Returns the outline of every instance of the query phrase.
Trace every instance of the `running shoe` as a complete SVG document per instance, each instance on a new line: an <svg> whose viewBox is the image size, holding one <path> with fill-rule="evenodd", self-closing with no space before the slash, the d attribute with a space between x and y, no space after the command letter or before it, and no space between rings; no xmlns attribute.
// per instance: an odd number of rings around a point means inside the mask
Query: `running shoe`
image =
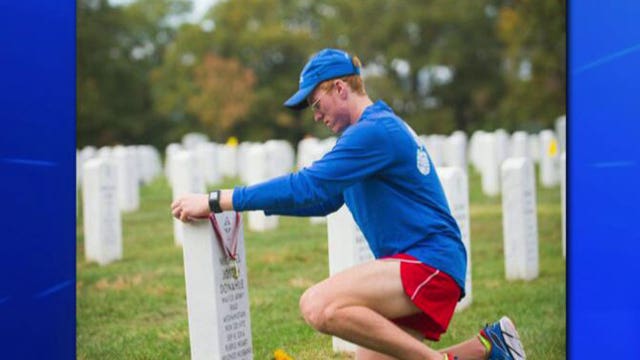
<svg viewBox="0 0 640 360"><path fill-rule="evenodd" d="M490 342L491 346L488 360L526 360L526 356L517 331L513 322L508 317L503 316L500 320L491 324L485 326L481 331L481 335Z"/></svg>

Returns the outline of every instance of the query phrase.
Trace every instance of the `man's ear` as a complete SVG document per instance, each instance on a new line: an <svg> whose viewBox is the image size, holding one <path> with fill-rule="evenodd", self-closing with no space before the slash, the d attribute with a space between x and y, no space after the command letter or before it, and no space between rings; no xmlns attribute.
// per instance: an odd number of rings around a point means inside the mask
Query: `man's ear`
<svg viewBox="0 0 640 360"><path fill-rule="evenodd" d="M348 86L345 82L340 79L336 79L334 85L338 93L339 97L344 100L347 99L348 95Z"/></svg>

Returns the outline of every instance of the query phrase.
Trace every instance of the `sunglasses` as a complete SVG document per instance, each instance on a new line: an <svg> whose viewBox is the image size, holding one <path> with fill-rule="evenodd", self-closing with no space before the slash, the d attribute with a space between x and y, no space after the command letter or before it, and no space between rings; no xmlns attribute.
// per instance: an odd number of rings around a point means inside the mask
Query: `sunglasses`
<svg viewBox="0 0 640 360"><path fill-rule="evenodd" d="M315 112L319 111L320 101L322 97L323 96L333 89L333 83L331 83L331 85L326 89L324 89L323 93L314 101L311 103L309 105L312 111Z"/></svg>

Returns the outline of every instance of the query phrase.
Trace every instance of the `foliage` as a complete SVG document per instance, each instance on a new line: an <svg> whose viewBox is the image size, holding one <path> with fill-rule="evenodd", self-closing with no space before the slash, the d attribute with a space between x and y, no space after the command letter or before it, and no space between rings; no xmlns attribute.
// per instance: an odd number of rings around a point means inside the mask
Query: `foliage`
<svg viewBox="0 0 640 360"><path fill-rule="evenodd" d="M187 108L197 115L201 122L211 129L209 133L218 132L229 136L228 131L238 118L246 114L253 98L252 89L255 82L255 76L252 70L243 68L236 59L226 60L211 54L207 54L200 65L194 68L196 91L188 100Z"/></svg>
<svg viewBox="0 0 640 360"><path fill-rule="evenodd" d="M82 0L77 2L77 130L78 146L90 145L99 146L105 145L150 143L159 146L167 141L162 134L170 128L167 119L151 111L150 86L148 76L151 69L162 61L160 56L161 50L173 36L174 29L167 23L167 18L190 10L190 2L186 0L150 0L134 3L126 7L111 7L107 0Z"/></svg>
<svg viewBox="0 0 640 360"><path fill-rule="evenodd" d="M506 96L500 106L498 116L506 122L510 128L523 123L536 130L542 127L553 127L554 121L558 116L566 113L566 18L558 15L567 13L565 0L522 0L503 6L500 10L497 26L497 35L505 44L504 50L505 68L504 75L507 88ZM530 67L530 74L527 80L522 80L523 66Z"/></svg>
<svg viewBox="0 0 640 360"><path fill-rule="evenodd" d="M232 134L243 140L263 141L270 138L281 138L295 142L307 134L328 135L326 129L312 121L309 112L295 112L282 107L284 100L296 91L299 72L310 55L326 46L342 48L360 57L365 67L367 90L372 97L385 100L420 133L448 133L456 129L469 131L495 128L535 130L552 125L555 118L566 112L565 49L565 0L373 0L363 1L329 0L318 2L306 0L247 0L219 1L209 11L201 23L175 25L171 20L189 9L189 0L138 0L125 7L110 7L106 0L83 0L78 2L78 144L102 145L118 142L149 142L150 138L163 145L190 131L204 132L219 141ZM236 98L204 85L195 72L207 67L209 80L217 70L206 64L208 56L237 63L239 73L246 70L253 74L247 84L235 84L243 77L231 77L230 89L243 89L247 102L221 105Z"/></svg>

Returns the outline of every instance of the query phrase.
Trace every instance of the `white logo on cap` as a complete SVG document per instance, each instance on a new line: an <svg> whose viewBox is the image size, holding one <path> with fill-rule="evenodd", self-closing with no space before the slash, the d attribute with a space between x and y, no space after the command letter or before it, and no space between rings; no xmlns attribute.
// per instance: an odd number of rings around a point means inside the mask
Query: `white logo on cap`
<svg viewBox="0 0 640 360"><path fill-rule="evenodd" d="M303 75L300 75L299 81L300 85L304 80L304 79Z"/></svg>

